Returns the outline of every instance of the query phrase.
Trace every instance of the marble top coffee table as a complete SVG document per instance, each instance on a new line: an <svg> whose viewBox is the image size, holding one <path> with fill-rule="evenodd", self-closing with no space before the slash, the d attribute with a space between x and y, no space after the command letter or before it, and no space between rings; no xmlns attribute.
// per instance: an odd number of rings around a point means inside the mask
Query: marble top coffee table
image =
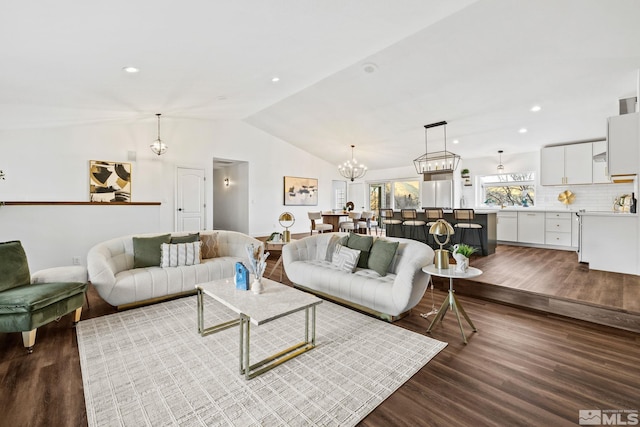
<svg viewBox="0 0 640 427"><path fill-rule="evenodd" d="M245 375L246 379L251 379L315 347L315 335L316 307L323 300L310 294L265 278L261 279L265 290L260 294L254 294L250 291L236 290L232 277L196 285L197 297L198 332L204 336L235 326L239 324L240 346L239 359L240 374ZM293 346L250 365L250 324L258 326L305 309L305 340ZM209 296L238 314L238 318L216 325L204 328L204 294Z"/></svg>

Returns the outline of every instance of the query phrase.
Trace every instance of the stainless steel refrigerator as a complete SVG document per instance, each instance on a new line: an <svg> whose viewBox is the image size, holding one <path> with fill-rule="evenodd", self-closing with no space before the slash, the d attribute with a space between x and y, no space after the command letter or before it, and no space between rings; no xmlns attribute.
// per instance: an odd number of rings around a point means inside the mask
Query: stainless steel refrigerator
<svg viewBox="0 0 640 427"><path fill-rule="evenodd" d="M446 208L453 208L453 181L449 180L435 180L433 181L423 181L422 183L421 198L422 196L421 203L423 208L429 207Z"/></svg>

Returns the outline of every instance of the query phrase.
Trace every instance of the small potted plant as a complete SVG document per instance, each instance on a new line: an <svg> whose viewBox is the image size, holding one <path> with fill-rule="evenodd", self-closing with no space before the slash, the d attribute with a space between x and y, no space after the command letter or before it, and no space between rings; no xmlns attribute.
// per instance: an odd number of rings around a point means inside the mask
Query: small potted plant
<svg viewBox="0 0 640 427"><path fill-rule="evenodd" d="M455 270L461 272L466 272L468 268L469 264L469 258L473 253L478 252L476 248L463 243L459 243L461 244L456 244L451 247L452 255L456 261L456 266Z"/></svg>
<svg viewBox="0 0 640 427"><path fill-rule="evenodd" d="M470 173L469 169L465 168L461 170L461 177L464 178L468 178L470 177Z"/></svg>

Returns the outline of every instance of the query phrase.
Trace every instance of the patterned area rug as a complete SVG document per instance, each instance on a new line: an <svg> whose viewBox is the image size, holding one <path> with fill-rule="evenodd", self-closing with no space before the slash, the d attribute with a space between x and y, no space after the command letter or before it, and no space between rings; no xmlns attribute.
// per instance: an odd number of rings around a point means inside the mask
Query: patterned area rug
<svg viewBox="0 0 640 427"><path fill-rule="evenodd" d="M249 381L239 374L238 348L239 344L238 326L204 337L197 333L195 297L189 297L79 322L77 333L89 426L151 426L170 425L193 426L353 426L361 420L444 348L446 344L325 301L317 307L316 348L289 361ZM251 364L304 339L304 311L251 329ZM205 296L205 326L235 318L233 312Z"/></svg>

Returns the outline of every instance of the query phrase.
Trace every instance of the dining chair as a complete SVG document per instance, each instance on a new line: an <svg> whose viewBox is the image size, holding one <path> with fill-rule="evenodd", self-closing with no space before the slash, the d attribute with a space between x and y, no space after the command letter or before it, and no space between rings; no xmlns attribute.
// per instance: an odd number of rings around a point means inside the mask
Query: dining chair
<svg viewBox="0 0 640 427"><path fill-rule="evenodd" d="M349 219L348 221L341 222L339 227L341 231L348 231L352 232L356 231L358 222L359 221L361 217L361 213L359 212L354 212L352 211L348 213Z"/></svg>
<svg viewBox="0 0 640 427"><path fill-rule="evenodd" d="M308 212L308 217L311 222L311 226L310 235L312 235L315 229L318 233L322 233L325 231L332 231L334 227L330 224L326 224L322 222L316 222L318 221L322 221L322 212Z"/></svg>
<svg viewBox="0 0 640 427"><path fill-rule="evenodd" d="M371 234L371 228L376 228L376 236L378 233L377 229L378 223L374 218L374 212L370 211L366 211L361 213L361 219L358 223L358 230L365 229L367 234Z"/></svg>

